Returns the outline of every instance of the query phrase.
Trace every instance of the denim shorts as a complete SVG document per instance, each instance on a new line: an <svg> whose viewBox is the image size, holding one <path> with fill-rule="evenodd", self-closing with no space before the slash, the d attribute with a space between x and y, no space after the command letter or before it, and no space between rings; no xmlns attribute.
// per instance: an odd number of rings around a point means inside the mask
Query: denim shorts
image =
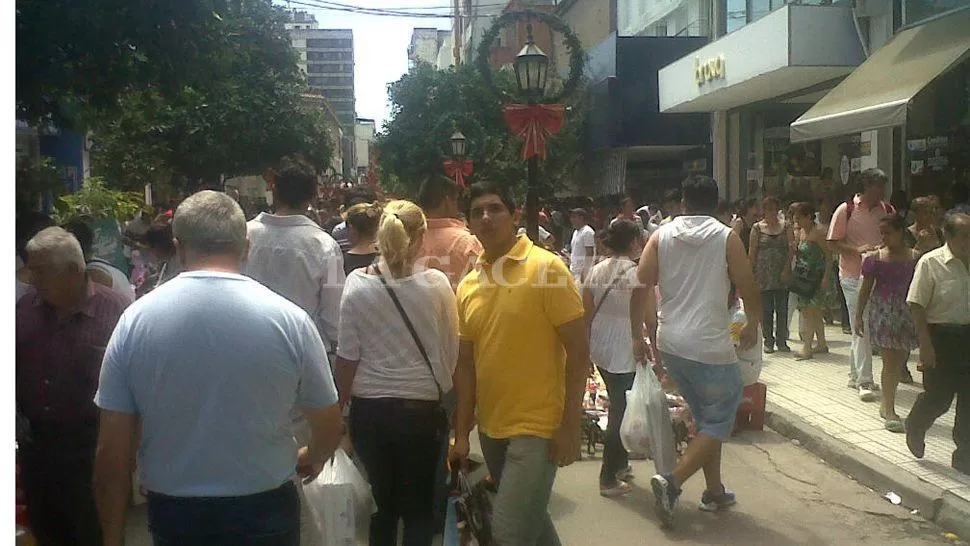
<svg viewBox="0 0 970 546"><path fill-rule="evenodd" d="M723 441L727 440L733 431L737 410L742 400L743 382L740 368L737 363L725 365L705 364L666 353L662 353L663 362L690 408L695 422L697 433Z"/></svg>

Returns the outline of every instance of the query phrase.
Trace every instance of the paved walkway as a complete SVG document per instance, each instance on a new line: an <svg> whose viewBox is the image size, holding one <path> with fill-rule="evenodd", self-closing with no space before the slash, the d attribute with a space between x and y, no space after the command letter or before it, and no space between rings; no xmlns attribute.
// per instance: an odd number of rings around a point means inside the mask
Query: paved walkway
<svg viewBox="0 0 970 546"><path fill-rule="evenodd" d="M825 329L831 352L808 361L795 361L792 354L777 353L765 356L761 381L767 385L768 402L793 414L827 434L878 457L923 481L970 502L970 477L951 468L951 455L955 447L952 440L955 406L934 425L927 435L925 457L921 460L915 458L906 447L905 435L887 431L879 414L879 402L860 402L858 392L847 388L850 346L850 339L837 325ZM916 382L911 385L900 385L896 399L897 413L905 419L922 388L922 374L916 371L916 353L910 359L909 366ZM881 358L876 355L873 359L874 376L878 385L882 366ZM796 314L791 330L797 339L797 318ZM792 349L800 348L801 342L790 341Z"/></svg>

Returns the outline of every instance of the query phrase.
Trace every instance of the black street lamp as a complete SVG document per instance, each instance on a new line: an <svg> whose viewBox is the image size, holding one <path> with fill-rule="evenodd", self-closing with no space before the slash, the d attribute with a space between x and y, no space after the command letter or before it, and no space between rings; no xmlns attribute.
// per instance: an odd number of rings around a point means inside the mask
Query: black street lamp
<svg viewBox="0 0 970 546"><path fill-rule="evenodd" d="M460 131L456 131L450 138L453 155L457 158L465 157L467 148L467 139Z"/></svg>
<svg viewBox="0 0 970 546"><path fill-rule="evenodd" d="M527 36L525 45L516 57L514 63L514 69L519 92L527 98L530 105L536 104L545 92L548 70L549 58L534 42L531 22L527 27ZM525 208L526 216L526 229L528 237L534 241L539 241L538 218L539 199L538 184L538 155L531 155L527 162L527 187Z"/></svg>
<svg viewBox="0 0 970 546"><path fill-rule="evenodd" d="M503 115L512 133L523 139L523 159L527 161L528 182L525 209L527 235L534 241L538 241L538 210L539 206L538 159L546 157L546 137L556 133L561 128L565 110L564 101L575 92L582 77L585 63L582 45L580 39L565 21L555 14L527 9L517 10L508 10L498 17L486 31L478 48L476 66L485 84L503 103ZM497 86L493 80L490 59L492 45L504 27L524 21L527 26L527 41L516 57L513 65L517 86L517 97ZM560 34L569 56L569 73L562 86L547 96L546 91L550 59L535 43L532 34L532 21L540 23L553 32ZM524 99L525 104L518 104L517 98Z"/></svg>
<svg viewBox="0 0 970 546"><path fill-rule="evenodd" d="M537 98L542 96L545 90L547 79L549 58L534 42L532 31L532 24L527 24L527 38L526 43L514 60L514 69L519 90L523 94L531 98Z"/></svg>

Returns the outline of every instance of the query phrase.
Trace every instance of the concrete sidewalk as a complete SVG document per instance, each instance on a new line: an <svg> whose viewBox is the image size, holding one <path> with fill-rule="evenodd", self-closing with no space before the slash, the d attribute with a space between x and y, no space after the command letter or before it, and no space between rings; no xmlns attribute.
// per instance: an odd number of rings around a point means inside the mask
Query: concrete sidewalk
<svg viewBox="0 0 970 546"><path fill-rule="evenodd" d="M925 459L916 459L907 448L904 435L887 431L879 414L879 402L867 403L859 400L858 392L847 388L849 364L850 338L837 327L828 327L826 332L831 352L808 361L795 361L792 354L777 353L766 356L760 380L767 385L768 426L789 437L798 439L809 449L825 460L881 494L893 491L901 497L903 505L920 511L921 515L964 537L970 537L970 477L951 468L951 454L955 448L952 438L955 408L939 419L927 435ZM922 388L922 374L916 371L916 353L908 362L916 383L912 385L900 385L896 402L898 414L905 419ZM878 385L882 366L881 357L873 357L874 376ZM798 332L797 315L792 325L792 332ZM800 348L801 342L789 341L793 349Z"/></svg>

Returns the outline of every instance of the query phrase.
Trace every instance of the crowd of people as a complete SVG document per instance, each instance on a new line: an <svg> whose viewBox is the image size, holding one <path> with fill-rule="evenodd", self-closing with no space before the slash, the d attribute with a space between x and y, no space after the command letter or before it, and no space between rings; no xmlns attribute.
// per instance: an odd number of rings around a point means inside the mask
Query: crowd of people
<svg viewBox="0 0 970 546"><path fill-rule="evenodd" d="M853 333L850 384L863 400L874 400L873 346L883 358L881 409L888 430L906 433L911 451L922 458L926 431L958 398L953 468L970 473L970 414L963 407L970 383L964 340L970 333L970 214L965 193L950 196L956 206L944 216L936 197L914 199L909 221L883 199L887 177L878 169L863 172L860 193L835 207L823 200L785 203L773 197L727 205L712 178L693 175L656 205L639 207L628 197L610 215L591 206L543 209L539 242L525 236L516 200L505 185L481 183L464 190L443 175L424 180L416 200L381 200L365 187L346 194L339 214L320 215L314 169L298 159L286 159L276 171L273 211L247 216L236 200L224 193L204 190L183 200L170 217L138 216L125 233L152 262L139 281L92 255L90 230L82 221L58 228L36 216L24 219L17 315L18 458L30 521L40 544L122 545L134 471L147 495L150 530L157 545L297 544L312 522L298 482L316 475L336 448L352 451L370 482L376 507L369 524L371 546L397 545L400 524L405 546L428 546L444 525L447 468L466 468L474 430L496 487L491 524L496 545L561 544L547 509L557 470L579 459L586 379L595 365L611 400L599 485L602 497L624 496L631 490L632 470L618 431L637 370L664 369L695 415L696 434L672 471L650 478L660 521L671 526L684 482L701 471L706 481L699 509L716 512L737 502L720 475L721 446L731 435L744 386L737 352L762 344L765 352L787 351L792 314L800 312L800 361L828 351L824 322L834 314ZM925 389L904 423L896 412L894 397L911 351L918 348ZM731 334L732 307L740 301L748 318L736 342Z"/></svg>

